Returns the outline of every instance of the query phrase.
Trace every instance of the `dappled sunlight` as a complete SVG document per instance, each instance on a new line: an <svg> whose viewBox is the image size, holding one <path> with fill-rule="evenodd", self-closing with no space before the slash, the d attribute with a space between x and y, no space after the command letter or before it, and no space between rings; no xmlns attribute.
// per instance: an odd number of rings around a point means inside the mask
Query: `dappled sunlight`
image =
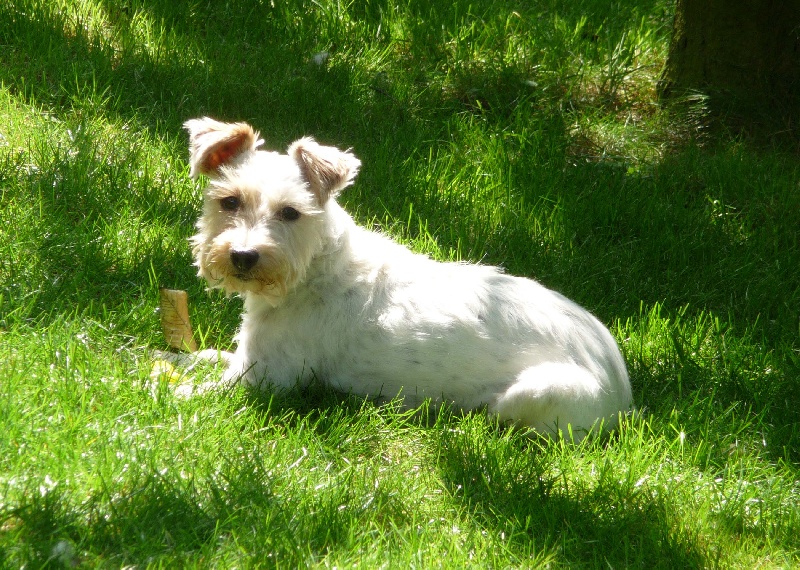
<svg viewBox="0 0 800 570"><path fill-rule="evenodd" d="M800 173L794 151L757 147L708 129L708 100L699 93L667 106L656 102L656 85L669 46L672 0L517 2L511 0L371 2L100 0L0 0L0 422L0 566L439 567L794 567L800 551L800 424L798 376ZM181 399L174 385L215 381L222 369L203 365L186 374L155 361L154 350L166 349L157 311L159 286L185 289L199 345L232 349L243 300L207 292L193 265L189 241L201 208L200 184L190 180L184 120L203 116L258 125L266 148L282 151L301 135L351 151L364 162L358 179L340 198L357 221L437 260L500 265L506 273L534 278L585 306L610 328L629 366L635 407L610 435L549 442L500 425L483 410L465 414L427 406L416 410L336 392L320 378L303 389L257 393L239 387Z"/></svg>

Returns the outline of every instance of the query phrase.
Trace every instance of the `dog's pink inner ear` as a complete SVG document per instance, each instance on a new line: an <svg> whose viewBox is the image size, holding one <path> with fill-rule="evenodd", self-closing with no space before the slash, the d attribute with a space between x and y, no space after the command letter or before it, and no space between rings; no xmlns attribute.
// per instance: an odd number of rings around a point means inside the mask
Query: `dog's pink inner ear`
<svg viewBox="0 0 800 570"><path fill-rule="evenodd" d="M199 174L205 174L211 176L218 174L220 167L234 161L238 155L255 149L261 141L257 141L258 134L247 123L224 123L205 117L206 118L189 120L184 125L190 134L191 176L195 177Z"/></svg>
<svg viewBox="0 0 800 570"><path fill-rule="evenodd" d="M240 153L247 142L246 137L240 137L228 140L222 141L217 145L211 149L202 161L202 170L207 173L217 171L219 167L229 162L234 157Z"/></svg>

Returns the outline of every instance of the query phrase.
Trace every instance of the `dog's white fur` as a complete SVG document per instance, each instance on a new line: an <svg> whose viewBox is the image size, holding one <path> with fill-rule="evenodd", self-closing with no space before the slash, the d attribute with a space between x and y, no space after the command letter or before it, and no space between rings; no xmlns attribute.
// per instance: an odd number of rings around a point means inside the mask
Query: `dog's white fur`
<svg viewBox="0 0 800 570"><path fill-rule="evenodd" d="M631 391L624 361L612 335L594 316L573 302L530 279L509 276L492 267L459 263L439 263L405 248L384 235L358 227L334 198L353 181L361 162L350 153L320 145L308 137L294 142L285 154L258 150L258 135L247 123L227 124L204 118L185 122L191 141L191 175L206 174L210 179L197 234L191 239L199 274L211 285L244 297L244 312L236 352L229 356L223 380L288 388L316 377L342 391L371 396L393 397L399 394L412 406L427 398L470 410L484 405L501 419L551 436L569 426L576 441L594 427L614 428L620 413L630 409Z"/></svg>

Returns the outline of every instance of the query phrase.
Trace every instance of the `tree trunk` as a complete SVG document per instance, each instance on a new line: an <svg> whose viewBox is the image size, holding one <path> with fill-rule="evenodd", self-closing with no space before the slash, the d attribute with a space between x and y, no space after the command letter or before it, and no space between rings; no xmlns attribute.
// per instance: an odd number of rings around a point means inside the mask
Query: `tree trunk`
<svg viewBox="0 0 800 570"><path fill-rule="evenodd" d="M798 134L797 120L800 116L800 0L677 0L672 39L667 61L659 83L659 97L665 102L694 94L704 96L712 116L726 126L749 132L766 129L773 133L792 133L794 139Z"/></svg>

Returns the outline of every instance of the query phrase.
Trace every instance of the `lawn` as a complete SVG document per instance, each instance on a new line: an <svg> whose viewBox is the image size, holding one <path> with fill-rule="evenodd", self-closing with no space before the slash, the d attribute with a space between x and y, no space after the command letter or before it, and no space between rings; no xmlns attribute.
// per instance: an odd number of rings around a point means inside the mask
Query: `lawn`
<svg viewBox="0 0 800 570"><path fill-rule="evenodd" d="M207 568L297 567L428 568L787 568L800 565L800 169L796 153L709 130L702 96L662 109L654 90L670 39L671 0L610 3L597 0L347 2L164 0L0 0L0 567ZM180 399L166 378L152 379L154 351L166 349L157 311L159 286L188 290L196 338L203 347L230 348L241 308L239 299L208 291L195 274L188 240L200 209L200 185L188 177L186 119L205 116L253 123L269 148L281 150L304 134L353 151L364 162L360 176L340 200L361 224L379 229L432 258L502 265L508 273L533 277L590 308L615 334L629 366L636 409L611 437L548 444L499 427L486 414L372 403L316 386L284 395L256 394L241 388ZM191 372L191 382L220 375L210 366Z"/></svg>

